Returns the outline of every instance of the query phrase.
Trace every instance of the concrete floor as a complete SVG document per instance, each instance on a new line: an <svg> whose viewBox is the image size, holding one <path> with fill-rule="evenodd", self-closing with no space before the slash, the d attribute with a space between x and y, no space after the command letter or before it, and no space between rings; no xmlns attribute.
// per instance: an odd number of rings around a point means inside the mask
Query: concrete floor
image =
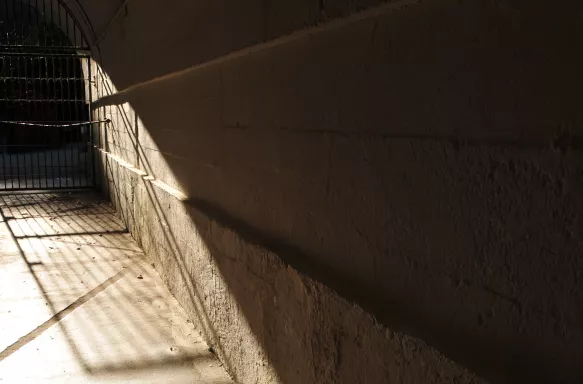
<svg viewBox="0 0 583 384"><path fill-rule="evenodd" d="M228 376L193 327L154 269L126 231L110 205L92 194L79 192L56 193L0 194L0 383L230 383Z"/></svg>

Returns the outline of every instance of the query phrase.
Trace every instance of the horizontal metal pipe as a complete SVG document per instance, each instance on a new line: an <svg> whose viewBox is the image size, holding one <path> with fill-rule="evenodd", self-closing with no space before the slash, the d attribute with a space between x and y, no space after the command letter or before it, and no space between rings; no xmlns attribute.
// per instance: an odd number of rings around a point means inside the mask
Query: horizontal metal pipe
<svg viewBox="0 0 583 384"><path fill-rule="evenodd" d="M36 123L32 122L12 121L0 121L0 124L15 125L27 126L44 127L74 127L90 125L105 123L109 123L111 121L108 119L106 120L92 121L86 122L64 123Z"/></svg>
<svg viewBox="0 0 583 384"><path fill-rule="evenodd" d="M41 56L54 57L64 57L85 58L89 58L91 53L87 52L77 51L79 52L57 53L53 53L39 52L38 54L30 51L24 52L9 52L0 51L0 56L27 56L37 58L41 55ZM7 48L5 47L0 47L1 48Z"/></svg>

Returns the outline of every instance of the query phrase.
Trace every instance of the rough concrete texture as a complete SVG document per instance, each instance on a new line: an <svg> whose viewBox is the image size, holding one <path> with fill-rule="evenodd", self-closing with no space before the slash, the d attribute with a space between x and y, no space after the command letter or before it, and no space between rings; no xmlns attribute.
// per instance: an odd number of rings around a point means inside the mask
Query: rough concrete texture
<svg viewBox="0 0 583 384"><path fill-rule="evenodd" d="M184 201L152 184L152 180L104 154L111 194L119 211L132 228L132 233L147 254L152 255L155 264L173 293L186 310L201 334L217 354L237 383L480 383L485 382L418 339L395 331L378 323L371 314L343 298L326 286L302 274L282 261L278 255L256 242L252 234L242 234L225 225L225 218L192 201Z"/></svg>
<svg viewBox="0 0 583 384"><path fill-rule="evenodd" d="M209 216L241 234L247 233L308 279L319 281L362 308L391 329L417 337L460 364L493 382L580 382L583 374L577 357L583 353L581 298L581 193L583 187L581 113L577 100L581 84L581 3L566 1L560 7L543 1L474 1L434 0L387 3L351 16L345 16L374 2L281 2L222 2L177 0L165 9L151 1L130 4L100 44L99 63L119 93L103 93L97 113L114 121L102 134L104 150L124 160L142 172L183 192L195 207L170 217L181 224L166 224L182 245L161 245L158 220L150 204L164 198L124 176L128 168L110 165L110 190L132 231L152 257L159 257L158 267L183 305L197 308L187 284L210 285L199 298L211 302L207 336L225 346L219 353L240 382L277 377L284 383L311 382L314 363L331 356L328 350L290 350L294 335L272 344L271 328L281 337L298 324L297 342L341 328L342 317L306 315L313 324L284 321L303 305L286 302L285 311L259 303L262 293L294 288L297 278L289 271L269 280L270 268L288 271L268 256L246 257L204 233ZM315 379L326 382L355 365L343 360ZM333 305L315 289L309 291L321 311L333 311ZM256 262L261 262L255 279L250 276ZM367 359L366 372L379 370ZM225 284L213 288L218 275ZM171 261L174 252L184 261ZM296 31L321 22L317 28Z"/></svg>
<svg viewBox="0 0 583 384"><path fill-rule="evenodd" d="M95 52L98 59L108 64L108 71L115 80L119 89L217 58L235 51L267 41L362 10L373 5L400 2L395 0L248 0L244 2L237 0L221 0L217 1L201 0L174 0L162 7L157 0L128 1L125 7L119 7L125 2L114 0L74 0L66 2L84 26L90 40L99 40L99 52ZM92 26L82 22L86 13ZM117 20L110 25L112 19Z"/></svg>

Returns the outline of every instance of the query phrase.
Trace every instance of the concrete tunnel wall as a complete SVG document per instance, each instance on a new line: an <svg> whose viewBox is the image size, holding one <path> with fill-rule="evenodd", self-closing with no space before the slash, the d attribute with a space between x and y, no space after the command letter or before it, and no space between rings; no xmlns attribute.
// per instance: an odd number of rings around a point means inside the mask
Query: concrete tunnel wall
<svg viewBox="0 0 583 384"><path fill-rule="evenodd" d="M98 66L107 74L104 87L94 91L101 99L94 112L113 121L102 133L101 157L106 188L129 227L233 377L241 383L323 383L580 382L583 376L578 357L583 353L581 296L583 164L579 99L581 84L581 5L574 1L561 3L514 0L486 1L423 0L415 1L233 1L130 1L99 44ZM80 0L97 32L104 31L121 2Z"/></svg>

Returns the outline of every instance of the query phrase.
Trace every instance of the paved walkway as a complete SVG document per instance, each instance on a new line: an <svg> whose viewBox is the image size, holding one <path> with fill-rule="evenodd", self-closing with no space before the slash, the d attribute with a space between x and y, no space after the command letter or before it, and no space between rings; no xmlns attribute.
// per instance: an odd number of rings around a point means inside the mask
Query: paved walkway
<svg viewBox="0 0 583 384"><path fill-rule="evenodd" d="M202 383L225 384L231 382L218 362L195 331L182 310L166 288L158 275L116 217L111 206L92 194L77 192L65 193L3 194L0 199L0 383Z"/></svg>

